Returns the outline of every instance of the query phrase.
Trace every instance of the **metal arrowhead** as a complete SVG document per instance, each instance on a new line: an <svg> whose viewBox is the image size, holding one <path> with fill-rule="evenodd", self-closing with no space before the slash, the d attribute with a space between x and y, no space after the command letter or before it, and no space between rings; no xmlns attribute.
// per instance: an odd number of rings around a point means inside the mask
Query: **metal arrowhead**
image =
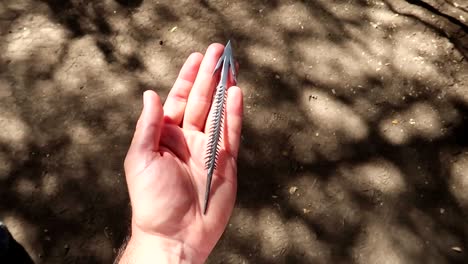
<svg viewBox="0 0 468 264"><path fill-rule="evenodd" d="M229 40L226 45L222 54L217 63L213 72L213 75L220 69L223 64L223 68L221 72L222 75L229 74L229 73L228 69L224 70L224 65L229 68L231 69L232 78L235 84L236 82L237 84L236 71L235 62L233 56L232 48L230 40ZM223 79L223 76L221 76L221 79Z"/></svg>

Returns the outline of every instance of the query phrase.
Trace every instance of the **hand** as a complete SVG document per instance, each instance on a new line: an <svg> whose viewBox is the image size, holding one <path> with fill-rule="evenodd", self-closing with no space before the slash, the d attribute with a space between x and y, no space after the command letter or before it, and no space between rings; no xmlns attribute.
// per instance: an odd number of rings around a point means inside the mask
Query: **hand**
<svg viewBox="0 0 468 264"><path fill-rule="evenodd" d="M237 87L229 87L221 148L217 169L213 177L207 212L205 216L202 210L206 181L206 172L204 162L210 122L208 118L216 81L211 77L215 66L225 47L219 44L212 44L207 50L205 56L199 53L191 54L183 66L177 79L167 98L163 108L157 94L151 91L144 92L144 108L138 121L133 139L125 160L125 171L132 207L132 235L122 257L121 263L125 263L124 259L140 263L158 263L155 259L163 254L167 261L171 259L197 263L204 262L222 234L230 217L235 201L237 186L237 158L241 130L243 102L241 90Z"/></svg>

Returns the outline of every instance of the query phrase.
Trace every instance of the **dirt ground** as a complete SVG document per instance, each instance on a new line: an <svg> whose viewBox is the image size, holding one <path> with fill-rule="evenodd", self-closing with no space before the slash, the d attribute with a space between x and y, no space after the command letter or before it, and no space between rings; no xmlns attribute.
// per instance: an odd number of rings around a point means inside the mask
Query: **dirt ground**
<svg viewBox="0 0 468 264"><path fill-rule="evenodd" d="M141 105L142 90L153 89L165 98L184 60L193 51L204 51L211 42L226 43L230 38L240 67L239 84L245 93L245 118L239 162L239 187L236 207L229 226L207 263L466 263L468 254L468 3L464 0L336 0L294 1L278 0L186 1L112 0L96 1L74 0L1 0L0 5L0 218L36 263L111 263L129 228L129 207L123 171L123 161Z"/></svg>

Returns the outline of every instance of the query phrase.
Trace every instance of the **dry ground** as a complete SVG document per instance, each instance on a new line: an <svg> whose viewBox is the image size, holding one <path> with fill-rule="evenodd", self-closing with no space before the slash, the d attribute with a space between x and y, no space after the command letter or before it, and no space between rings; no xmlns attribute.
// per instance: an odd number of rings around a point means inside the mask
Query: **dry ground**
<svg viewBox="0 0 468 264"><path fill-rule="evenodd" d="M101 1L69 0L1 0L0 5L0 216L36 263L110 263L127 233L129 210L122 164L141 105L142 90L154 89L164 98L184 60L192 51L203 51L211 43L232 40L240 68L239 82L245 93L245 118L240 159L238 201L229 226L208 263L464 263L468 257L468 63L468 3L463 0L340 0L288 1L284 0L194 1L107 0Z"/></svg>

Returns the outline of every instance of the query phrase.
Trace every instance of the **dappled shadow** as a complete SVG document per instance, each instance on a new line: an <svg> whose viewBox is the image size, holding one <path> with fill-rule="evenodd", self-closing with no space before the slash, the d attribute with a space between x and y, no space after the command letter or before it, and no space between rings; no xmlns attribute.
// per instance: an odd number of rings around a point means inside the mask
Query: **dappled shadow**
<svg viewBox="0 0 468 264"><path fill-rule="evenodd" d="M240 82L245 98L245 118L239 162L239 185L236 209L225 233L208 263L382 263L462 263L466 259L468 198L466 194L468 164L466 132L468 115L466 23L428 2L391 0L379 1L203 1L190 5L165 1L109 1L103 2L42 0L19 3L4 0L0 5L0 99L2 131L0 135L0 216L37 263L110 263L128 232L129 208L122 164L141 105L141 92L152 88L165 97L183 61L190 52L204 50L209 43L233 41L235 55L240 65Z"/></svg>
<svg viewBox="0 0 468 264"><path fill-rule="evenodd" d="M130 7L132 8L139 7L143 2L143 0L117 0L115 1L122 5L126 7Z"/></svg>

